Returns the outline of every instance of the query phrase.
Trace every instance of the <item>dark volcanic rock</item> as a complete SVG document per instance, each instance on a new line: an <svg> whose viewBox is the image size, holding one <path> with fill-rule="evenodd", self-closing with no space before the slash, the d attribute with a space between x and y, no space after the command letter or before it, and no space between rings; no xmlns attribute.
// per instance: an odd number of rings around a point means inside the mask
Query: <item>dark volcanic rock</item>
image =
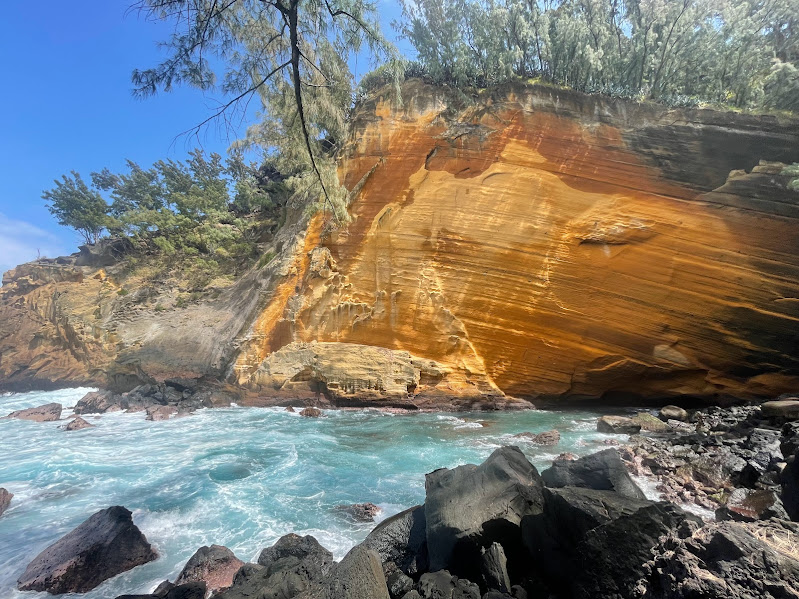
<svg viewBox="0 0 799 599"><path fill-rule="evenodd" d="M652 557L652 548L659 542L659 537L675 531L686 522L690 523L689 530L694 530L702 524L700 519L685 512L672 504L662 502L644 506L630 514L623 515L588 531L576 549L576 562L578 566L570 580L575 598L592 599L598 597L619 599L631 597L638 581L644 573L644 564Z"/></svg>
<svg viewBox="0 0 799 599"><path fill-rule="evenodd" d="M121 409L119 405L119 396L110 391L99 391L97 392L90 392L78 401L72 411L76 414L90 414L103 413Z"/></svg>
<svg viewBox="0 0 799 599"><path fill-rule="evenodd" d="M750 521L774 517L788 519L781 502L774 491L765 489L758 489L736 488L728 497L726 505L716 510L716 520L729 520Z"/></svg>
<svg viewBox="0 0 799 599"><path fill-rule="evenodd" d="M425 599L481 599L480 591L478 586L468 580L452 576L447 570L441 570L431 573L427 573L422 575L419 581L418 587L421 597Z"/></svg>
<svg viewBox="0 0 799 599"><path fill-rule="evenodd" d="M799 536L799 526L793 523L775 520L747 523L725 522L709 524L692 535L685 538L673 534L656 547L654 555L645 566L644 575L638 585L638 595L654 599L684 599L705 597L787 599L799 596L799 556L796 551L796 540Z"/></svg>
<svg viewBox="0 0 799 599"><path fill-rule="evenodd" d="M485 462L478 466L469 464L452 469L440 469L426 475L426 492L425 511L430 570L434 571L448 568L456 574L470 574L479 571L481 548L498 541L511 551L511 546L521 546L520 522L524 516L540 513L543 508L542 484L539 474L518 448L513 446L496 449Z"/></svg>
<svg viewBox="0 0 799 599"><path fill-rule="evenodd" d="M313 407L307 407L300 411L298 415L305 417L321 417L322 413L320 409Z"/></svg>
<svg viewBox="0 0 799 599"><path fill-rule="evenodd" d="M79 416L70 421L70 422L62 428L67 431L71 431L80 430L94 426Z"/></svg>
<svg viewBox="0 0 799 599"><path fill-rule="evenodd" d="M244 563L235 556L231 550L223 546L214 545L202 547L190 558L177 578L174 584L179 585L190 582L204 582L208 590L214 592L224 589L232 585L235 574Z"/></svg>
<svg viewBox="0 0 799 599"><path fill-rule="evenodd" d="M9 492L4 488L0 488L0 517L8 508L11 500L15 496Z"/></svg>
<svg viewBox="0 0 799 599"><path fill-rule="evenodd" d="M393 562L397 567L407 575L414 576L427 570L428 564L425 510L424 506L416 506L387 519L374 528L364 541L363 545L376 551L383 563Z"/></svg>
<svg viewBox="0 0 799 599"><path fill-rule="evenodd" d="M795 521L799 519L799 452L798 450L783 471L781 476L782 492L782 501L785 509L791 519Z"/></svg>
<svg viewBox="0 0 799 599"><path fill-rule="evenodd" d="M390 599L388 589L379 555L374 551L367 548L362 545L356 545L333 570L327 591L326 599Z"/></svg>
<svg viewBox="0 0 799 599"><path fill-rule="evenodd" d="M498 543L492 543L488 548L483 550L481 564L481 571L484 585L487 589L500 591L506 593L510 592L511 585L507 570L507 560L503 547Z"/></svg>
<svg viewBox="0 0 799 599"><path fill-rule="evenodd" d="M550 468L542 472L541 477L546 486L556 488L571 486L589 488L599 490L612 490L622 495L637 499L645 499L645 496L631 478L616 449L611 448L573 461L563 460L555 461Z"/></svg>
<svg viewBox="0 0 799 599"><path fill-rule="evenodd" d="M636 434L640 432L641 426L630 418L619 416L613 416L607 415L599 418L597 422L597 431L612 434Z"/></svg>
<svg viewBox="0 0 799 599"><path fill-rule="evenodd" d="M207 592L206 585L202 582L192 582L176 586L171 584L168 586L160 585L152 594L140 595L125 595L119 596L115 599L205 599Z"/></svg>
<svg viewBox="0 0 799 599"><path fill-rule="evenodd" d="M40 406L16 411L9 414L6 418L13 418L33 421L37 422L56 421L60 419L62 409L62 405L58 403L51 403Z"/></svg>
<svg viewBox="0 0 799 599"><path fill-rule="evenodd" d="M19 590L46 591L53 594L72 592L86 592L94 588L107 579L132 568L156 559L157 555L144 536L133 523L130 511L120 506L115 506L96 513L72 531L40 553L28 566L18 581Z"/></svg>
<svg viewBox="0 0 799 599"><path fill-rule="evenodd" d="M363 503L361 504L357 504L339 505L334 508L336 511L345 515L350 519L359 522L373 522L375 517L382 511L380 507L372 503Z"/></svg>
<svg viewBox="0 0 799 599"><path fill-rule="evenodd" d="M308 561L318 565L319 575L327 575L333 563L332 553L322 546L314 537L309 535L301 536L291 533L280 538L273 546L263 550L260 554L257 561L259 565L270 568L283 560L292 559L298 561Z"/></svg>

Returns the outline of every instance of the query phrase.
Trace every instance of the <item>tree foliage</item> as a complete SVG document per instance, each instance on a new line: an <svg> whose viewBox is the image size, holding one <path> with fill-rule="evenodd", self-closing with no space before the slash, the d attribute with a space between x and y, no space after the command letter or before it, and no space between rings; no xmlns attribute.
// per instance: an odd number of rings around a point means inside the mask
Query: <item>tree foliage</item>
<svg viewBox="0 0 799 599"><path fill-rule="evenodd" d="M394 24L414 46L431 79L460 86L484 86L516 78L538 77L585 91L599 91L633 97L648 97L672 103L706 101L744 107L760 107L799 110L799 3L794 0L403 0L403 21Z"/></svg>
<svg viewBox="0 0 799 599"><path fill-rule="evenodd" d="M177 84L187 84L205 90L218 89L228 98L206 122L216 118L229 120L244 111L254 97L259 100L263 109L263 123L249 132L247 141L278 157L280 171L295 175L288 183L314 197L322 197L339 219L343 213L343 194L336 179L333 155L346 136L347 113L352 103L353 83L346 59L367 45L375 55L389 56L394 49L382 36L376 21L376 3L368 0L142 0L136 5L151 18L174 23L175 33L164 45L169 53L168 59L155 67L134 72L133 79L138 95L150 95L161 89L168 91Z"/></svg>
<svg viewBox="0 0 799 599"><path fill-rule="evenodd" d="M73 228L81 235L86 243L91 244L96 243L103 231L109 225L108 206L100 194L94 189L90 189L77 172L72 171L71 176L63 175L61 180L54 180L55 187L50 190L43 192L42 197L49 204L48 209L57 219L59 224Z"/></svg>

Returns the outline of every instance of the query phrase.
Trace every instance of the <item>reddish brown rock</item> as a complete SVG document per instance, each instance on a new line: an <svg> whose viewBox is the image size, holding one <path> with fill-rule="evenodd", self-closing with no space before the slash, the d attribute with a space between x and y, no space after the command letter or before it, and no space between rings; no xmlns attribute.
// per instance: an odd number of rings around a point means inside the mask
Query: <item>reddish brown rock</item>
<svg viewBox="0 0 799 599"><path fill-rule="evenodd" d="M7 510L14 495L6 490L5 488L0 488L0 517Z"/></svg>
<svg viewBox="0 0 799 599"><path fill-rule="evenodd" d="M64 428L67 431L71 431L80 430L94 426L79 416L71 420Z"/></svg>
<svg viewBox="0 0 799 599"><path fill-rule="evenodd" d="M173 406L163 406L159 405L157 406L153 406L146 408L146 420L155 421L167 420L178 414L178 409Z"/></svg>
<svg viewBox="0 0 799 599"><path fill-rule="evenodd" d="M58 403L52 403L32 408L15 411L9 414L6 418L13 418L33 421L38 422L56 421L60 419L62 409L62 405Z"/></svg>
<svg viewBox="0 0 799 599"><path fill-rule="evenodd" d="M322 416L322 412L320 409L313 407L307 407L300 411L299 415L303 417L313 418Z"/></svg>
<svg viewBox="0 0 799 599"><path fill-rule="evenodd" d="M204 582L209 592L216 592L232 586L235 574L244 563L235 556L231 550L222 545L202 546L188 561L175 581L175 585L180 585L191 582Z"/></svg>
<svg viewBox="0 0 799 599"><path fill-rule="evenodd" d="M350 519L360 522L373 522L376 515L379 515L382 510L380 507L372 503L368 503L342 505L336 506L335 510L346 515Z"/></svg>
<svg viewBox="0 0 799 599"><path fill-rule="evenodd" d="M109 578L157 558L157 554L133 522L131 512L124 507L115 506L96 513L72 531L40 553L28 566L18 581L18 589L25 591L46 591L52 594L88 592Z"/></svg>

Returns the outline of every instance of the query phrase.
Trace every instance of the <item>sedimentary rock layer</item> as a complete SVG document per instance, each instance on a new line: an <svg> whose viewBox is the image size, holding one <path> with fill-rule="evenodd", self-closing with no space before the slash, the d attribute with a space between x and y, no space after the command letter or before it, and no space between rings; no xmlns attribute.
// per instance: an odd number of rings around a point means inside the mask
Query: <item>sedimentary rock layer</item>
<svg viewBox="0 0 799 599"><path fill-rule="evenodd" d="M214 298L157 311L154 304L119 295L113 265L41 264L23 266L7 275L0 302L0 383L6 388L111 380L120 387L170 375L224 377L257 395L324 394L335 399L412 399L420 394L632 401L690 395L713 401L774 396L799 387L799 226L799 194L789 190L781 165L799 161L799 121L701 110L671 109L539 86L510 86L469 98L413 81L404 85L401 104L386 91L361 104L355 114L352 141L341 163L340 176L351 193L350 222L338 228L319 214L308 222L297 208L268 250L277 256Z"/></svg>

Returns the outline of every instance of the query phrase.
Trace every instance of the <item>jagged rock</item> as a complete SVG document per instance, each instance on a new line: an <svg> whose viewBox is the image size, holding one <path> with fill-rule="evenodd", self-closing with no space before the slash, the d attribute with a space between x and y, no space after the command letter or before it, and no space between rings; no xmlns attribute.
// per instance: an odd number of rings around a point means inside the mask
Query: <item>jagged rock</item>
<svg viewBox="0 0 799 599"><path fill-rule="evenodd" d="M77 416L64 426L64 430L69 431L81 430L87 428L93 427L94 426L79 416Z"/></svg>
<svg viewBox="0 0 799 599"><path fill-rule="evenodd" d="M407 575L416 576L428 569L428 559L425 510L424 506L416 506L387 519L374 528L364 541L363 545L378 552L383 563L392 562Z"/></svg>
<svg viewBox="0 0 799 599"><path fill-rule="evenodd" d="M481 570L484 586L490 590L494 590L506 593L510 592L511 585L507 570L507 559L503 547L498 543L493 543L486 549L482 549Z"/></svg>
<svg viewBox="0 0 799 599"><path fill-rule="evenodd" d="M599 418L597 422L597 432L613 434L636 434L640 432L641 426L630 418L627 417L606 415Z"/></svg>
<svg viewBox="0 0 799 599"><path fill-rule="evenodd" d="M522 438L538 445L547 446L557 445L560 441L560 433L556 430L550 430L537 434L526 432L515 435L515 437Z"/></svg>
<svg viewBox="0 0 799 599"><path fill-rule="evenodd" d="M523 541L533 560L544 574L562 587L573 577L577 569L577 547L589 531L601 525L650 505L650 501L627 497L613 491L573 487L544 488L544 509L542 513L524 518L522 524Z"/></svg>
<svg viewBox="0 0 799 599"><path fill-rule="evenodd" d="M487 460L478 466L469 464L452 469L440 469L426 475L425 486L426 490L425 511L430 570L436 571L446 568L456 574L479 572L481 548L495 541L504 544L521 544L520 522L524 516L540 513L543 508L542 484L539 474L518 448L510 446L495 450Z"/></svg>
<svg viewBox="0 0 799 599"><path fill-rule="evenodd" d="M787 599L799 596L799 556L796 551L796 540L799 536L799 528L796 524L777 520L768 520L749 523L727 522L711 523L689 536L672 534L656 546L654 556L647 563L637 589L637 596L655 599L684 599L704 597L721 597L739 599L758 597L769 599Z"/></svg>
<svg viewBox="0 0 799 599"><path fill-rule="evenodd" d="M167 420L178 414L178 409L173 406L165 406L160 405L156 406L151 406L145 409L146 415L145 419L149 421L158 421Z"/></svg>
<svg viewBox="0 0 799 599"><path fill-rule="evenodd" d="M661 408L659 414L661 419L665 421L674 420L684 422L688 420L689 416L688 412L682 408L674 405L668 405Z"/></svg>
<svg viewBox="0 0 799 599"><path fill-rule="evenodd" d="M391 597L397 599L404 596L407 593L413 589L414 581L400 570L395 570L388 576L386 581Z"/></svg>
<svg viewBox="0 0 799 599"><path fill-rule="evenodd" d="M700 519L685 512L672 504L663 502L650 504L589 530L576 549L577 568L569 581L575 599L591 599L596 597L619 598L630 597L644 572L644 565L651 557L653 548L658 542L660 536L673 532L680 528L693 531L702 524Z"/></svg>
<svg viewBox="0 0 799 599"><path fill-rule="evenodd" d="M600 490L613 490L622 495L636 499L645 499L645 496L631 478L616 449L610 448L594 454L589 455L574 461L560 460L555 461L550 468L541 472L541 477L546 486L556 488L571 486L582 487Z"/></svg>
<svg viewBox="0 0 799 599"><path fill-rule="evenodd" d="M771 490L762 489L758 490L743 488L735 488L728 498L725 505L715 511L717 520L729 520L752 521L774 517L787 519L788 517L777 495Z"/></svg>
<svg viewBox="0 0 799 599"><path fill-rule="evenodd" d="M56 421L60 419L62 409L62 405L58 403L51 403L40 406L16 411L9 414L6 418L11 418L27 420L38 422Z"/></svg>
<svg viewBox="0 0 799 599"><path fill-rule="evenodd" d="M176 586L190 582L204 582L209 591L214 592L226 589L232 585L235 574L244 563L235 556L231 550L221 545L202 546L188 561L175 581Z"/></svg>
<svg viewBox="0 0 799 599"><path fill-rule="evenodd" d="M96 392L90 392L83 396L77 403L73 409L74 413L78 415L103 413L121 409L119 405L119 396L110 391L100 391Z"/></svg>
<svg viewBox="0 0 799 599"><path fill-rule="evenodd" d="M325 577L332 571L333 563L332 554L318 543L314 537L289 534L281 538L271 547L263 550L259 556L257 564L244 564L235 575L232 586L214 596L219 599L248 599L259 597L278 599L289 599L293 597L322 597L326 594Z"/></svg>
<svg viewBox="0 0 799 599"><path fill-rule="evenodd" d="M338 505L334 509L351 519L358 522L373 522L375 517L382 511L380 507L372 503L364 503L360 504Z"/></svg>
<svg viewBox="0 0 799 599"><path fill-rule="evenodd" d="M133 522L131 512L124 507L115 506L96 513L72 531L40 553L28 566L18 581L18 589L23 590L46 591L52 594L88 592L107 579L157 558L156 553Z"/></svg>
<svg viewBox="0 0 799 599"><path fill-rule="evenodd" d="M313 407L307 407L300 411L299 415L303 417L314 418L322 416L322 412L320 409Z"/></svg>
<svg viewBox="0 0 799 599"><path fill-rule="evenodd" d="M389 593L379 556L376 552L358 544L352 549L334 569L331 574L326 597L328 599L390 599Z"/></svg>
<svg viewBox="0 0 799 599"><path fill-rule="evenodd" d="M14 495L6 490L5 488L0 487L0 517L7 510Z"/></svg>
<svg viewBox="0 0 799 599"><path fill-rule="evenodd" d="M290 413L294 413L297 411L291 406L289 406L285 408L285 411Z"/></svg>
<svg viewBox="0 0 799 599"><path fill-rule="evenodd" d="M435 572L422 574L418 584L418 589L420 594L423 599L481 599L479 587L475 584L466 579L451 575L447 570L440 570Z"/></svg>
<svg viewBox="0 0 799 599"><path fill-rule="evenodd" d="M782 494L781 498L785 509L791 519L795 521L799 520L799 450L794 455L782 472L780 479L782 488Z"/></svg>

